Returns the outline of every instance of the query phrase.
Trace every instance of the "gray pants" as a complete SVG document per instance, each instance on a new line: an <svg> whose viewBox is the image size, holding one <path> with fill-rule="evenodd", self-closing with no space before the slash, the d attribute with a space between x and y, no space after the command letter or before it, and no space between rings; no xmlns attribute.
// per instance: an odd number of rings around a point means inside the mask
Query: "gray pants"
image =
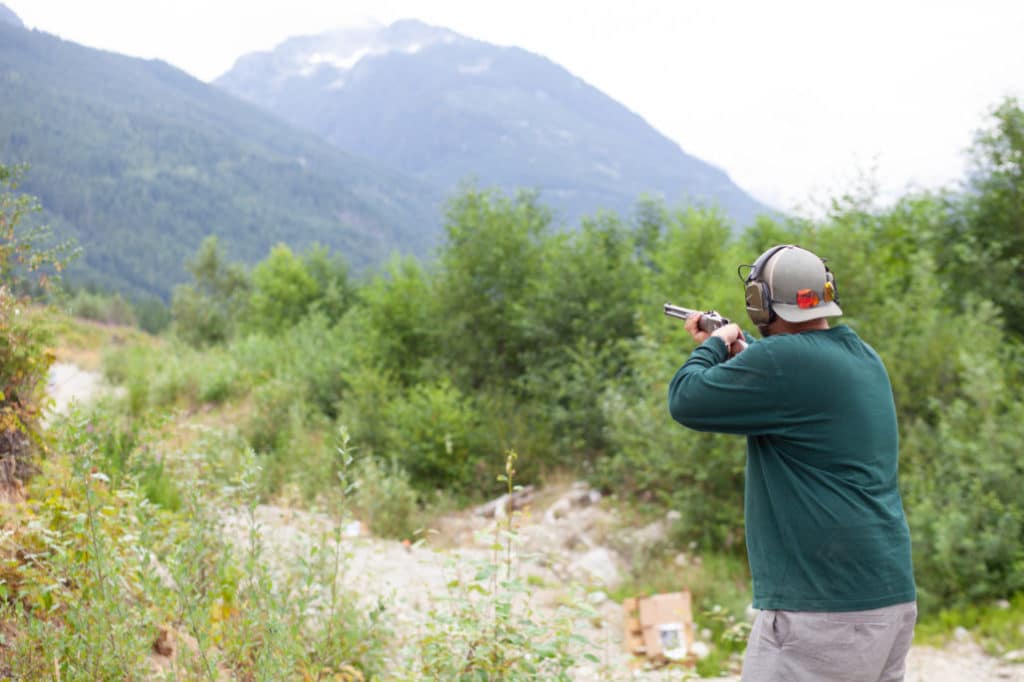
<svg viewBox="0 0 1024 682"><path fill-rule="evenodd" d="M759 611L753 626L744 658L742 682L901 682L904 678L905 659L911 645L917 614L916 601L867 611L841 612Z"/></svg>

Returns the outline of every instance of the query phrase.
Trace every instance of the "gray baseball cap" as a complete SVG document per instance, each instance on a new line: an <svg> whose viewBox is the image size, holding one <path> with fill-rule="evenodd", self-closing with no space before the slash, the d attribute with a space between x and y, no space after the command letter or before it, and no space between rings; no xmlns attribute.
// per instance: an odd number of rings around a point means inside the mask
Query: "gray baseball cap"
<svg viewBox="0 0 1024 682"><path fill-rule="evenodd" d="M772 308L779 317L789 322L797 323L819 318L842 316L842 311L835 300L835 287L822 260L813 253L796 246L787 246L774 254L764 267L761 279L767 284L772 300Z"/></svg>

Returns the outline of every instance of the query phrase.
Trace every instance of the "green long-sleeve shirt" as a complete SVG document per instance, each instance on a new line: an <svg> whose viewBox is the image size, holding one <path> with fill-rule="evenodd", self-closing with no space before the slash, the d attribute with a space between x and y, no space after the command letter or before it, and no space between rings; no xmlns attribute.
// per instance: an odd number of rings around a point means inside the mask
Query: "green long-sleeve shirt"
<svg viewBox="0 0 1024 682"><path fill-rule="evenodd" d="M803 611L862 611L915 600L916 596L912 570L910 540L897 481L898 437L896 416L889 376L877 353L845 325L831 329L773 336L755 342L731 360L724 342L714 336L696 348L672 380L669 390L669 410L676 421L695 430L748 436L745 494L746 540L753 583L755 608Z"/></svg>

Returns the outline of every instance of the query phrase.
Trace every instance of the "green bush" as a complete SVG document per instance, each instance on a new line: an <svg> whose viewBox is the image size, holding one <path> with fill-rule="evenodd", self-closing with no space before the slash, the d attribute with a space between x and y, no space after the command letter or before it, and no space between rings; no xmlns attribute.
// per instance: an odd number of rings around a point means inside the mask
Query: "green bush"
<svg viewBox="0 0 1024 682"><path fill-rule="evenodd" d="M609 454L596 463L594 482L625 497L638 497L663 509L680 511L681 521L674 530L681 542L699 541L701 552L741 551L744 546L743 523L743 472L745 460L745 438L699 433L686 429L672 421L667 409L667 387L672 375L685 358L680 352L641 340L632 351L632 360L637 372L635 380L605 392L602 406L608 426Z"/></svg>
<svg viewBox="0 0 1024 682"><path fill-rule="evenodd" d="M225 255L216 237L205 238L194 258L186 262L186 268L193 276L193 283L180 285L174 289L171 306L172 328L176 335L191 345L198 346L223 342L231 337L238 325L249 295L250 285L248 273L240 264L227 262Z"/></svg>
<svg viewBox="0 0 1024 682"><path fill-rule="evenodd" d="M344 399L339 405L339 414L336 422L343 425L350 430L353 438L365 450L380 456L385 455L393 427L391 411L393 401L401 398L402 393L393 376L385 370L366 365L359 365L352 370L348 377L348 389Z"/></svg>
<svg viewBox="0 0 1024 682"><path fill-rule="evenodd" d="M36 199L17 191L18 181L24 169L0 164L0 499L17 498L19 486L27 481L33 470L33 457L40 443L40 421L45 402L45 381L54 357L47 349L50 339L48 330L35 315L30 314L31 299L21 292L29 290L45 290L50 277L63 268L62 253L67 250L66 244L51 248L49 228L43 227L27 227L22 223L30 214L41 210Z"/></svg>
<svg viewBox="0 0 1024 682"><path fill-rule="evenodd" d="M337 405L343 397L348 385L347 377L353 363L354 348L360 340L344 334L345 328L334 325L322 313L315 313L300 322L280 338L290 359L284 370L293 381L301 385L312 407L330 419L337 415Z"/></svg>
<svg viewBox="0 0 1024 682"><path fill-rule="evenodd" d="M205 403L223 403L241 390L239 376L240 372L236 359L228 351L204 356L200 358L200 362L196 363L199 376L196 379L198 383L198 399Z"/></svg>
<svg viewBox="0 0 1024 682"><path fill-rule="evenodd" d="M411 484L409 474L400 468L395 461L385 462L373 457L363 457L356 464L352 473L357 486L353 494L352 508L367 524L374 536L411 540L422 526L416 493Z"/></svg>
<svg viewBox="0 0 1024 682"><path fill-rule="evenodd" d="M433 373L439 351L438 343L441 338L440 297L434 290L431 278L419 262L411 258L390 261L384 273L373 278L361 291L367 318L365 342L373 349L374 362L406 386L428 379Z"/></svg>
<svg viewBox="0 0 1024 682"><path fill-rule="evenodd" d="M390 408L391 428L387 454L394 457L400 466L410 474L414 486L420 491L430 492L436 489L452 489L461 493L486 491L492 478L488 472L493 470L493 460L488 462L488 455L499 456L487 435L480 432L480 418L476 412L472 400L446 380L436 384L416 386L403 398L393 402Z"/></svg>
<svg viewBox="0 0 1024 682"><path fill-rule="evenodd" d="M245 325L247 329L273 334L282 332L305 316L317 294L317 282L308 271L304 263L286 245L280 244L273 248L267 258L256 265L251 272L252 290L249 296L245 313Z"/></svg>
<svg viewBox="0 0 1024 682"><path fill-rule="evenodd" d="M944 406L935 424L918 419L911 427L902 445L905 499L914 546L915 568L923 612L982 603L1024 592L1024 503L1019 492L1024 488L1024 469L1020 462L1018 445L1024 441L1024 407L1008 389L1008 363L1013 356L1000 351L1000 337L991 335L984 341L974 338L974 348L961 359L962 396Z"/></svg>
<svg viewBox="0 0 1024 682"><path fill-rule="evenodd" d="M150 334L160 334L170 327L172 321L170 308L161 299L153 297L144 297L135 301L133 308L139 327Z"/></svg>
<svg viewBox="0 0 1024 682"><path fill-rule="evenodd" d="M701 309L715 308L749 330L737 268L776 242L798 243L831 260L847 323L880 354L889 369L900 422L902 486L911 528L922 609L1007 597L1023 589L1021 470L1011 456L1021 449L1023 416L1015 398L1023 382L1018 325L999 316L1019 304L1013 194L1008 191L1019 184L1017 141L995 139L1018 130L1016 113L1004 110L982 143L989 162L997 151L1010 165L986 163L971 186L978 196L918 193L880 209L870 191L837 198L820 219L764 217L738 239L718 211L642 202L630 225L607 213L585 221L578 231L554 232L550 213L532 195L470 190L449 205L445 244L431 266L403 259L360 286L350 281L342 260L321 250L303 259L280 247L250 273L226 263L214 243L206 243L190 266L196 281L176 299L176 329L201 351L180 344L149 350L119 350L107 372L127 385L132 412L239 399L250 412L242 429L263 467L260 491L266 497L298 492L314 503L337 495L338 452L331 444L332 429L344 423L361 445L366 489L360 503L385 533L408 535L414 495L425 501L440 490L461 500L498 493L489 472L509 447L528 453L531 475L567 469L659 514L670 508L682 514L670 540L740 560L744 549L742 507L744 443L742 438L694 433L675 424L666 412L666 384L694 347L680 322L662 316L663 301Z"/></svg>
<svg viewBox="0 0 1024 682"><path fill-rule="evenodd" d="M106 294L79 289L68 303L67 308L71 315L108 324L125 325L135 325L137 321L135 312L130 302L125 299L119 294Z"/></svg>
<svg viewBox="0 0 1024 682"><path fill-rule="evenodd" d="M306 419L307 409L303 387L281 379L275 379L260 386L253 391L253 410L243 431L246 438L252 448L258 452L267 452L287 448L294 430L301 432Z"/></svg>
<svg viewBox="0 0 1024 682"><path fill-rule="evenodd" d="M153 349L142 346L132 345L117 348L106 352L103 363L103 371L106 379L113 384L122 386L126 391L127 407L132 415L138 415L150 407L150 381L152 373L157 369L155 365L156 359Z"/></svg>

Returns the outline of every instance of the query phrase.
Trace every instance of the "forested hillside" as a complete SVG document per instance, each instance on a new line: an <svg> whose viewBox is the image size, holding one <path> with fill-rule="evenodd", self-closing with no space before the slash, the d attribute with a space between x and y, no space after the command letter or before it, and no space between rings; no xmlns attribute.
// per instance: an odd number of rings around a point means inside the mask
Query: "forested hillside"
<svg viewBox="0 0 1024 682"><path fill-rule="evenodd" d="M750 225L758 213L769 211L739 188L724 171L688 154L635 113L551 60L515 47L500 47L407 19L386 27L348 30L290 39L271 51L243 56L216 84L324 137L341 149L369 156L449 190L468 178L511 192L523 187L538 190L542 201L556 212L559 222L577 223L581 217L604 208L627 214L642 193L660 197L670 203L686 202L720 207L738 228Z"/></svg>
<svg viewBox="0 0 1024 682"><path fill-rule="evenodd" d="M303 251L318 242L342 254L355 268L382 261L393 251L425 255L439 237L440 195L422 183L340 151L167 65L82 47L47 34L0 21L0 158L5 164L28 163L21 189L39 197L57 234L77 238L85 254L70 272L71 281L90 282L130 294L168 297L173 286L187 277L182 264L207 235L216 234L232 257L251 264L282 240Z"/></svg>

